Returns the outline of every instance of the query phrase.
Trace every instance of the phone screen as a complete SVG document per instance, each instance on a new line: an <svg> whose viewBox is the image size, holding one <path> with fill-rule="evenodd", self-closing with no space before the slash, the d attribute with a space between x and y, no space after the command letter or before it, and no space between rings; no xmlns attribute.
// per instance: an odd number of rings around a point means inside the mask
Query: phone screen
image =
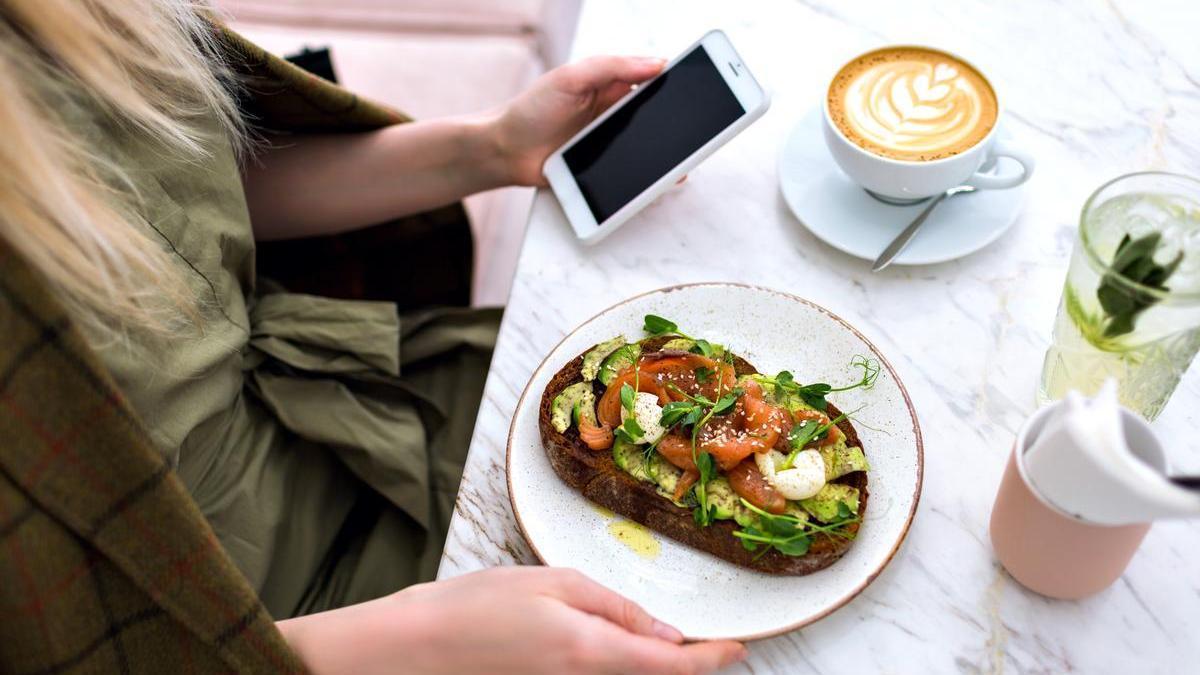
<svg viewBox="0 0 1200 675"><path fill-rule="evenodd" d="M620 109L563 152L564 161L574 177L597 223L602 223L744 114L745 110L732 92L705 49L701 44L649 84L645 85Z"/></svg>

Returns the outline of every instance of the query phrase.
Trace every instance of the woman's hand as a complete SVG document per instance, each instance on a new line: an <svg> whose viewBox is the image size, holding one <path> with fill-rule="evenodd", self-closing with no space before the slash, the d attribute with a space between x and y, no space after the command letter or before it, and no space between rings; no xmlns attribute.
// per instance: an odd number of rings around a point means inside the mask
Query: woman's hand
<svg viewBox="0 0 1200 675"><path fill-rule="evenodd" d="M496 141L508 173L508 182L521 185L545 186L541 167L547 157L598 115L630 91L631 86L651 78L661 71L665 61L657 58L600 56L559 67L543 75L505 107L494 123Z"/></svg>
<svg viewBox="0 0 1200 675"><path fill-rule="evenodd" d="M708 673L744 658L746 649L734 641L682 644L680 632L653 619L637 605L570 569L537 567L512 567L491 569L440 582L414 586L378 600L278 623L279 628L313 673L578 673Z"/></svg>

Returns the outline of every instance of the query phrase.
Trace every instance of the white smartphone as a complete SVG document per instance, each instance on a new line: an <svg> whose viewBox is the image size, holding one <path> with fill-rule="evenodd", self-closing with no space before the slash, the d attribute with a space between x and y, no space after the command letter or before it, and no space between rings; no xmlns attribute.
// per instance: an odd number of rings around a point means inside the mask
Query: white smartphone
<svg viewBox="0 0 1200 675"><path fill-rule="evenodd" d="M580 240L589 244L599 241L673 185L708 156L756 120L769 107L769 98L740 58L725 33L713 29L668 64L658 76L640 85L589 124L544 162L543 172Z"/></svg>

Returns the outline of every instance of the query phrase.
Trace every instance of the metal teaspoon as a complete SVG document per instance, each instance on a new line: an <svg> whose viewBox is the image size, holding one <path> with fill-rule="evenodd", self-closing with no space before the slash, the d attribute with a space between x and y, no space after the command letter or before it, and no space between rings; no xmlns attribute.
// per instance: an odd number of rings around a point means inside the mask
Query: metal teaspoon
<svg viewBox="0 0 1200 675"><path fill-rule="evenodd" d="M877 272L885 268L900 254L936 207L946 199L959 194L968 194L977 190L974 186L962 185L947 190L933 199L925 209L889 244L872 265L872 271Z"/></svg>

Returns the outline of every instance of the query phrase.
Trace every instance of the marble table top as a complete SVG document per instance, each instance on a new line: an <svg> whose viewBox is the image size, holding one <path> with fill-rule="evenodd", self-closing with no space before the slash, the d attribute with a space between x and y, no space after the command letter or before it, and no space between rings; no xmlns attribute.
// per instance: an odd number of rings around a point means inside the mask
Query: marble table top
<svg viewBox="0 0 1200 675"><path fill-rule="evenodd" d="M633 294L680 282L732 280L778 288L822 304L858 327L890 360L911 393L926 439L925 488L912 529L899 555L865 593L827 618L799 631L750 644L750 660L731 672L846 673L881 672L1197 672L1200 646L1200 521L1157 523L1122 578L1111 589L1080 602L1051 601L1022 588L996 564L986 531L991 505L1015 432L1035 407L1034 394L1081 207L1093 188L1119 174L1156 167L1200 176L1200 4L1192 2L836 2L692 0L669 2L605 0L585 4L574 56L620 53L672 56L710 27L723 27L775 100L767 115L694 171L686 183L664 196L599 245L587 249L576 242L552 194L537 195L487 384L440 572L442 578L490 566L536 562L513 521L504 478L505 445L511 414L531 372L564 334L598 311ZM880 273L816 240L789 212L779 192L776 165L779 148L798 119L821 99L824 82L842 61L875 45L915 41L955 50L979 63L1005 93L1010 133L1039 157L1023 213L1007 235L973 256L934 266L890 268ZM1179 439L1170 459L1182 469L1200 469L1200 367L1192 367L1156 426L1168 439Z"/></svg>

